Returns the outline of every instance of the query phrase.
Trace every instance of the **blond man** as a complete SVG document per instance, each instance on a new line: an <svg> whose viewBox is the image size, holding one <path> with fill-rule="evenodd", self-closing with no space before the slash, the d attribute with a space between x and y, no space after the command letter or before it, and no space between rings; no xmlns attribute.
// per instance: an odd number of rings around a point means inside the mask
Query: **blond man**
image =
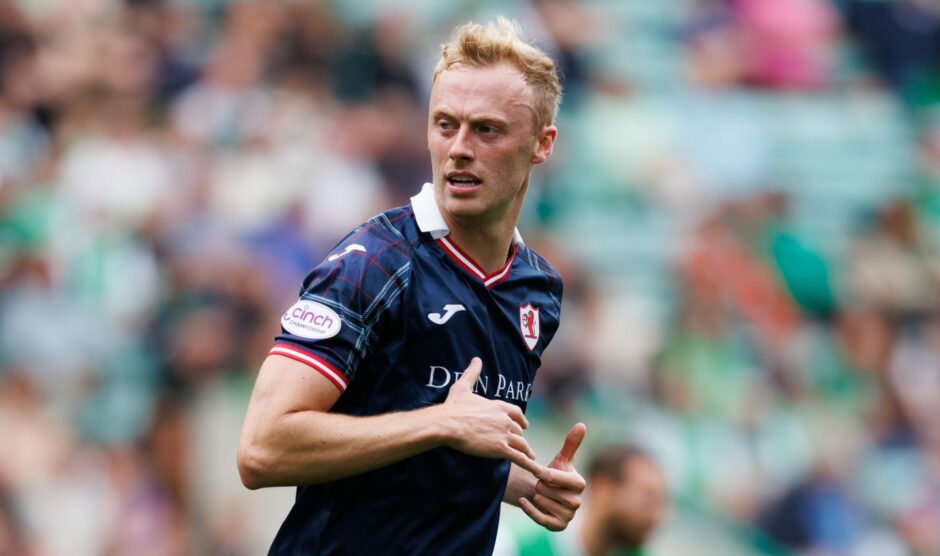
<svg viewBox="0 0 940 556"><path fill-rule="evenodd" d="M564 529L580 505L584 481L571 462L586 432L583 423L573 426L557 456L547 465L540 465L523 435L528 424L524 414L543 352L559 325L562 282L555 270L525 244L515 228L533 168L550 157L557 133L553 123L561 92L553 61L520 38L517 25L501 18L495 25L462 25L444 48L433 78L427 131L433 178L407 205L384 212L352 231L304 281L298 301L282 315L282 330L258 374L240 440L238 466L247 487L298 485L296 500L271 548L270 554L491 554L502 501L519 506L536 522L551 530Z"/></svg>

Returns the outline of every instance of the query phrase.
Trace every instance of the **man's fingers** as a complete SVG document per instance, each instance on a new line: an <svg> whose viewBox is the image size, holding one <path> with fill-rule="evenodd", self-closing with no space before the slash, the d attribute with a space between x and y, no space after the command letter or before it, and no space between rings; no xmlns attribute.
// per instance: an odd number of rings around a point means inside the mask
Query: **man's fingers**
<svg viewBox="0 0 940 556"><path fill-rule="evenodd" d="M523 497L519 499L519 505L528 516L535 522L552 531L562 531L568 524L557 517L546 514L538 508L531 501Z"/></svg>
<svg viewBox="0 0 940 556"><path fill-rule="evenodd" d="M537 507L542 509L545 513L561 519L567 523L574 517L575 510L567 507L548 497L536 493L533 497L533 501Z"/></svg>
<svg viewBox="0 0 940 556"><path fill-rule="evenodd" d="M482 371L482 360L478 357L474 357L454 386L458 386L471 391L479 378Z"/></svg>
<svg viewBox="0 0 940 556"><path fill-rule="evenodd" d="M519 407L509 403L497 401L505 409L508 415L524 429L528 428L529 424L522 411Z"/></svg>
<svg viewBox="0 0 940 556"><path fill-rule="evenodd" d="M537 461L537 456L529 445L527 441L522 435L512 434L509 438L509 445L513 448L526 454L531 460Z"/></svg>
<svg viewBox="0 0 940 556"><path fill-rule="evenodd" d="M558 502L564 506L573 510L577 510L581 505L581 499L580 494L572 490L552 486L541 480L536 483L535 488L536 493L554 500Z"/></svg>
<svg viewBox="0 0 940 556"><path fill-rule="evenodd" d="M533 474L534 476L538 477L544 469L536 460L520 450L510 447L507 457L511 462Z"/></svg>
<svg viewBox="0 0 940 556"><path fill-rule="evenodd" d="M542 472L538 477L543 481L553 486L579 493L584 491L585 486L585 481L583 477L575 471L563 471L549 467L543 467Z"/></svg>
<svg viewBox="0 0 940 556"><path fill-rule="evenodd" d="M570 470L574 459L575 453L580 446L586 434L586 426L582 423L577 423L572 428L567 435L561 449L549 465L551 467L564 470Z"/></svg>

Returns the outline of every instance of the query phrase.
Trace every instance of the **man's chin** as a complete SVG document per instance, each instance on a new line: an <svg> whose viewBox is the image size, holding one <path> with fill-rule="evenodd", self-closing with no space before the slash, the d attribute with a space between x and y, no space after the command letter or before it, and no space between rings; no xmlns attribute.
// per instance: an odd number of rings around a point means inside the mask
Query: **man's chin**
<svg viewBox="0 0 940 556"><path fill-rule="evenodd" d="M453 218L476 218L482 216L485 212L485 208L477 199L465 199L455 198L448 196L443 203L445 211Z"/></svg>

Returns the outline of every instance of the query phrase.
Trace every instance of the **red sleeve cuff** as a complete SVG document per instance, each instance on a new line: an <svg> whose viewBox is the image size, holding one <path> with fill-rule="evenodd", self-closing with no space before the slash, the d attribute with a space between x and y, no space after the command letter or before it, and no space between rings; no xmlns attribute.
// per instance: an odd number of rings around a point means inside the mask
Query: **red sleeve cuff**
<svg viewBox="0 0 940 556"><path fill-rule="evenodd" d="M339 389L342 394L348 386L348 378L341 372L332 365L323 359L289 344L283 343L276 343L269 352L268 355L280 355L294 360L304 364L314 369L323 375L333 383Z"/></svg>

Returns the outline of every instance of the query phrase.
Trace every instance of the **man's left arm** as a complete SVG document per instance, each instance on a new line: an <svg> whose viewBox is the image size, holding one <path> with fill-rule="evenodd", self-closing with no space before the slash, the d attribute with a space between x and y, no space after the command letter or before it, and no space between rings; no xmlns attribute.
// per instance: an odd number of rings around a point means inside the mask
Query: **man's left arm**
<svg viewBox="0 0 940 556"><path fill-rule="evenodd" d="M564 530L581 504L582 493L585 487L585 480L573 467L573 458L586 433L586 426L579 422L569 431L562 448L549 464L541 470L539 479L530 472L512 463L503 501L520 507L535 522L552 531Z"/></svg>

